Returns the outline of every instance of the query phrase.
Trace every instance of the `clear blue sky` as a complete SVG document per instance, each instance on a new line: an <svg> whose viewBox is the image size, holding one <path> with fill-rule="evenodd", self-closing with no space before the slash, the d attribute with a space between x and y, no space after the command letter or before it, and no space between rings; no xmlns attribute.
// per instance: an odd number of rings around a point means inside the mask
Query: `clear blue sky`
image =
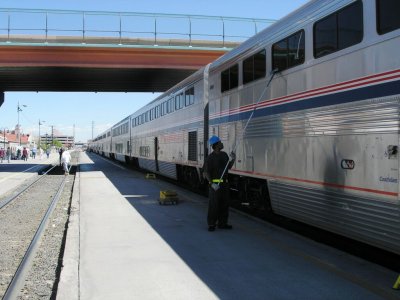
<svg viewBox="0 0 400 300"><path fill-rule="evenodd" d="M64 134L72 135L74 123L76 140L85 142L92 137L92 121L94 121L94 136L100 133L153 99L159 95L150 93L93 93L11 92L5 92L5 103L0 107L0 128L13 129L17 123L17 108L18 100L23 110L20 114L20 123L24 133L38 134L38 119L46 121L41 127L41 134L51 133L49 125L53 125L55 129ZM203 15L271 19L279 19L306 3L309 0L248 0L244 1L232 0L149 0L142 1L134 0L22 0L1 0L1 8L56 9L124 12L135 12Z"/></svg>

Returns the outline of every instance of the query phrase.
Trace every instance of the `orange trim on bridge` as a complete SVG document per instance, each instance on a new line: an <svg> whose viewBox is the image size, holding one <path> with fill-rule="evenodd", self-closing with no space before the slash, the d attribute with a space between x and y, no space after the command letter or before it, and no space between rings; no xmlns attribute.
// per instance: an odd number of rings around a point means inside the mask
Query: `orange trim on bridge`
<svg viewBox="0 0 400 300"><path fill-rule="evenodd" d="M88 47L44 46L0 46L0 67L76 67L83 68L87 67L94 68L123 68L171 69L196 70L215 60L226 52L222 50L208 50L192 48L184 49L146 48L125 48L103 47Z"/></svg>

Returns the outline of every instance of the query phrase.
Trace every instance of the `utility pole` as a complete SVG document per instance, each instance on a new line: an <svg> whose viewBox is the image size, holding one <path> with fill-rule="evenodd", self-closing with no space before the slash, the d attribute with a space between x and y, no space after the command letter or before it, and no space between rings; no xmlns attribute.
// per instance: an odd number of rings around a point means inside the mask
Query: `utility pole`
<svg viewBox="0 0 400 300"><path fill-rule="evenodd" d="M54 139L53 141L54 137L53 132L53 127L55 126L51 125L51 130L52 128L51 135L51 145L54 146Z"/></svg>
<svg viewBox="0 0 400 300"><path fill-rule="evenodd" d="M19 143L20 147L21 145L21 133L19 119L20 121L19 114L22 110L20 106L19 102L18 100L17 109L18 121L17 125L18 129ZM27 107L27 105L22 105L23 107Z"/></svg>

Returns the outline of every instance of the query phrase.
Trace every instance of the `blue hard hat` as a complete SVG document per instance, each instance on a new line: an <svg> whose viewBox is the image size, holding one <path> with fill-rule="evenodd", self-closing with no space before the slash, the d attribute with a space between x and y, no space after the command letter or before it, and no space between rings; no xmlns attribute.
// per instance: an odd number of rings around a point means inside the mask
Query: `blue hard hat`
<svg viewBox="0 0 400 300"><path fill-rule="evenodd" d="M221 141L219 137L214 135L209 139L209 143L211 147L212 145Z"/></svg>

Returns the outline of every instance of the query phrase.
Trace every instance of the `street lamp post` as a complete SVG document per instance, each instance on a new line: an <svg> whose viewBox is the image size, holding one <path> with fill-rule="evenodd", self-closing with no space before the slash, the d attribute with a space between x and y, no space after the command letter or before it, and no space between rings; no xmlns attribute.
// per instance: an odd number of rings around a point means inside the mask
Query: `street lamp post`
<svg viewBox="0 0 400 300"><path fill-rule="evenodd" d="M40 126L44 124L42 123L46 122L42 120L41 122L40 118L38 123L39 127L39 144L38 148L41 148L41 139L40 130Z"/></svg>
<svg viewBox="0 0 400 300"><path fill-rule="evenodd" d="M20 117L19 119L19 114L22 110L20 106L19 101L18 102L17 108L18 120L18 124L17 122L18 127L19 143L20 147L21 145L21 138L20 125L19 121ZM23 107L27 107L27 105L22 105Z"/></svg>

